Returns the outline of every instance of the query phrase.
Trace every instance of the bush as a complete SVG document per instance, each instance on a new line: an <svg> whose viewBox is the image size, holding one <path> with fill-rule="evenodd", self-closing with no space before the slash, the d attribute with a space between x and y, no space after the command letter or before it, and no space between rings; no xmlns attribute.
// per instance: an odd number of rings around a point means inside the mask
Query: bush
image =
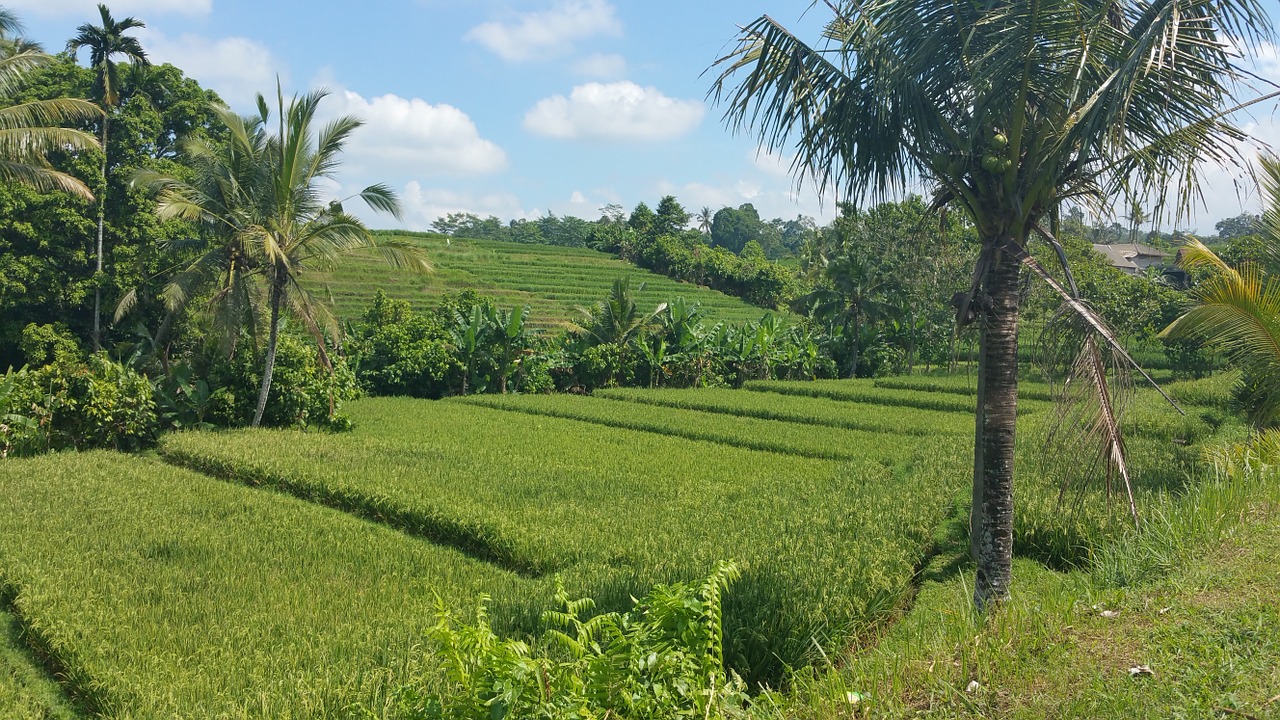
<svg viewBox="0 0 1280 720"><path fill-rule="evenodd" d="M331 368L325 368L315 347L292 334L282 333L279 337L272 384L262 422L266 426L317 426L341 430L348 423L337 412L343 402L356 398L360 395L354 374L343 358L329 353ZM255 413L265 361L265 348L254 352L243 352L230 359L218 356L213 359L208 370L208 386L216 389L210 395L204 417L214 425L235 426L248 424Z"/></svg>
<svg viewBox="0 0 1280 720"><path fill-rule="evenodd" d="M565 610L544 613L544 620L554 627L545 636L546 653L536 653L524 642L500 639L492 629L483 601L470 625L442 608L439 623L428 632L445 686L437 693L414 686L403 688L395 717L440 719L505 718L559 720L563 718L745 718L752 704L741 679L724 669L721 622L721 594L739 574L733 565L720 565L708 579L696 587L680 584L658 587L626 614L612 613L583 617L595 608L592 599L571 600L561 585L556 598Z"/></svg>
<svg viewBox="0 0 1280 720"><path fill-rule="evenodd" d="M450 392L450 378L458 377L462 370L454 355L447 330L438 319L415 314L407 301L389 299L382 291L378 291L373 303L365 313L360 324L353 331L349 346L353 360L352 364L362 387L375 395L400 395L438 399Z"/></svg>
<svg viewBox="0 0 1280 720"><path fill-rule="evenodd" d="M82 450L100 448L133 451L153 443L159 427L151 385L146 377L98 352L82 361L65 352L59 360L35 370L24 369L7 374L0 388L0 453L21 455L70 448Z"/></svg>

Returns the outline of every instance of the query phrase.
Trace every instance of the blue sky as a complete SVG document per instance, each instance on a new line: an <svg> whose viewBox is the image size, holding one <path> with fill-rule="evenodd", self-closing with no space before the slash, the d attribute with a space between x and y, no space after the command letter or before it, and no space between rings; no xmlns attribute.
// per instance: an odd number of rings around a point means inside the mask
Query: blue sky
<svg viewBox="0 0 1280 720"><path fill-rule="evenodd" d="M701 74L727 47L738 25L767 12L806 38L814 37L823 15L806 0L648 0L395 0L355 6L331 1L121 0L108 3L117 18L132 14L148 24L137 34L156 62L172 62L240 110L249 110L255 93L273 91L277 74L289 93L323 86L334 93L324 106L331 113L354 113L367 121L351 143L337 193L385 181L400 191L406 210L404 220L367 216L373 226L424 229L445 212L466 211L508 219L554 213L596 218L602 205L616 202L627 208L674 193L689 210L753 202L765 217L813 216L824 222L835 214L830 197L824 203L807 188L796 191L785 159L759 154L751 136L733 136L720 121L720 111L705 100L711 79ZM99 20L94 0L8 0L33 38L58 51L80 23ZM1219 218L1257 209L1256 195L1237 196L1232 175L1211 169L1205 176L1206 206L1187 225L1210 232ZM1274 106L1256 112L1249 125L1259 138L1280 147L1280 126ZM1261 71L1280 79L1280 63L1272 47ZM1279 21L1275 0L1266 0Z"/></svg>

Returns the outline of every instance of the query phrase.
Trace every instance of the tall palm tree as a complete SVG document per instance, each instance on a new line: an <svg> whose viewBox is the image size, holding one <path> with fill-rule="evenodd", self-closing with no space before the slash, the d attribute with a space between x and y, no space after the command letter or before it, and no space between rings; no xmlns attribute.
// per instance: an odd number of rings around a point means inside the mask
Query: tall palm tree
<svg viewBox="0 0 1280 720"><path fill-rule="evenodd" d="M706 235L710 235L712 225L714 218L714 212L709 206L705 206L695 214L694 218L697 222L699 231Z"/></svg>
<svg viewBox="0 0 1280 720"><path fill-rule="evenodd" d="M1249 77L1233 48L1253 49L1273 35L1258 0L1013 0L957 3L952 0L828 0L833 14L818 45L808 45L767 15L744 27L733 50L719 60L711 95L726 106L724 121L735 129L750 129L770 151L795 150L793 173L847 199L884 198L919 180L933 186L935 208L955 207L969 215L982 247L969 291L956 298L958 321L980 321L979 406L975 429L973 546L977 567L974 599L979 608L1007 596L1011 573L1017 346L1021 266L1051 279L1026 252L1033 234L1057 245L1046 225L1064 204L1106 205L1115 196L1163 198L1170 191L1178 211L1188 208L1199 192L1194 167L1203 160L1244 164L1236 144L1247 139L1228 114ZM1054 288L1123 354L1097 317L1055 281ZM1122 444L1109 440L1108 459L1122 463Z"/></svg>
<svg viewBox="0 0 1280 720"><path fill-rule="evenodd" d="M98 193L98 206L96 264L97 285L95 289L93 339L95 350L101 347L101 276L103 272L105 205L107 178L109 125L112 109L119 105L119 71L116 61L117 56L135 65L145 65L149 63L146 53L136 38L125 34L129 30L146 27L144 23L133 17L127 17L120 21L115 20L106 5L99 3L98 8L102 23L99 27L86 22L77 28L77 35L67 42L67 52L74 54L82 47L90 48L90 66L95 69L96 77L95 84L103 112L101 120L100 141L103 150L100 175L101 186Z"/></svg>
<svg viewBox="0 0 1280 720"><path fill-rule="evenodd" d="M255 337L262 298L258 281L261 271L260 257L252 253L239 229L254 222L254 214L258 209L267 166L268 136L260 117L241 117L222 105L211 108L216 121L227 129L227 141L216 143L202 135L181 141L183 152L194 172L191 180L183 182L149 169L134 172L132 183L159 190L158 215L163 218L184 217L195 220L201 229L198 237L164 242L165 250L194 254L194 258L170 279L161 296L167 311L153 341L162 362L172 325L191 299L211 287L209 302L213 322L228 356L234 356L243 329ZM116 309L116 321L132 310L137 300L137 289L127 292Z"/></svg>
<svg viewBox="0 0 1280 720"><path fill-rule="evenodd" d="M1270 273L1259 263L1247 262L1234 269L1199 241L1192 238L1180 252L1179 265L1187 270L1204 272L1208 275L1191 290L1192 307L1160 333L1162 338L1201 340L1222 349L1232 362L1243 370L1248 409L1255 424L1262 429L1280 424L1280 276ZM1266 205L1259 227L1268 255L1266 264L1275 267L1275 260L1280 259L1280 159L1264 156L1260 161L1262 194Z"/></svg>
<svg viewBox="0 0 1280 720"><path fill-rule="evenodd" d="M345 143L363 121L346 115L316 129L317 106L328 92L316 91L286 101L278 87L274 133L267 130L274 120L265 97L258 95L258 116L240 119L223 107L216 113L228 130L228 140L221 147L193 142L192 147L201 159L194 182L143 174L139 181L159 189L157 216L203 222L223 244L213 247L185 279L181 277L166 293L174 302L186 298L202 278L215 277L220 283L215 295L242 299L241 309L253 308L249 278L261 288L267 312L268 341L258 401L252 425L260 425L271 389L281 317L285 311L294 315L315 338L323 354L325 334L339 332L331 312L299 282L305 271L315 268L332 268L346 252L375 246L396 267L426 272L431 268L418 249L396 242L378 242L360 220L344 211L341 202L326 199L321 185L335 178ZM399 216L401 204L388 186L376 183L354 195L375 210Z"/></svg>

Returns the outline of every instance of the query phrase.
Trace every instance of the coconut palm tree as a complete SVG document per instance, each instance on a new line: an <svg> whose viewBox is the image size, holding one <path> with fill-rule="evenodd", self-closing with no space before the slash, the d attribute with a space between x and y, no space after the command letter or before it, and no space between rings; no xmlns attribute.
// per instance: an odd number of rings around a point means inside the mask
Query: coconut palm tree
<svg viewBox="0 0 1280 720"><path fill-rule="evenodd" d="M614 280L608 297L593 309L578 308L588 340L595 344L615 344L623 346L645 333L652 328L667 307L667 303L660 303L651 313L641 310L635 300L628 277L619 277ZM635 292L642 292L646 284L642 283Z"/></svg>
<svg viewBox="0 0 1280 720"><path fill-rule="evenodd" d="M709 237L714 218L714 212L709 206L705 206L695 214L694 218L697 222L699 231L704 235Z"/></svg>
<svg viewBox="0 0 1280 720"><path fill-rule="evenodd" d="M47 159L47 153L54 151L82 151L99 147L97 140L90 134L60 125L88 121L101 116L101 111L93 104L84 100L65 98L31 101L14 104L11 100L20 88L24 78L32 71L52 63L53 59L41 53L26 50L0 57L0 181L21 182L41 191L64 191L88 200L93 200L93 194L83 182L71 175L54 169Z"/></svg>
<svg viewBox="0 0 1280 720"><path fill-rule="evenodd" d="M832 16L819 43L810 46L767 15L743 27L736 46L713 66L720 71L709 94L725 107L724 121L735 130L751 130L769 151L794 151L793 173L844 200L881 199L919 182L933 187L933 208L954 207L970 217L982 244L970 289L955 298L959 322L980 322L979 404L975 436L973 546L977 567L974 599L979 608L1007 596L1011 573L1017 346L1021 267L1051 279L1026 252L1033 235L1055 244L1049 222L1063 205L1087 203L1105 207L1111 198L1172 198L1172 210L1186 210L1197 196L1196 164L1206 160L1243 166L1243 133L1228 116L1249 78L1234 48L1253 49L1273 35L1269 21L1257 0L1011 0L957 3L952 0L829 0ZM1056 281L1053 285L1094 330L1114 344L1101 321ZM1122 463L1122 446L1112 432L1107 458Z"/></svg>
<svg viewBox="0 0 1280 720"><path fill-rule="evenodd" d="M216 122L228 130L226 142L216 143L202 135L181 141L183 152L194 172L191 179L184 182L151 170L136 171L130 181L159 191L159 217L186 217L195 220L200 228L199 236L163 242L163 250L195 256L166 285L161 295L167 311L153 343L162 361L172 326L190 299L211 288L209 305L213 322L227 355L234 356L243 329L255 338L262 301L259 282L262 266L239 230L254 222L267 166L268 136L260 117L241 117L222 105L211 108ZM117 322L137 304L138 290L126 292L116 309L115 318Z"/></svg>
<svg viewBox="0 0 1280 720"><path fill-rule="evenodd" d="M97 147L99 143L89 134L60 125L89 121L100 116L98 108L85 100L62 98L16 103L12 102L28 73L52 63L53 59L42 52L38 45L22 38L22 25L14 13L0 7L0 180L23 183L42 191L63 191L91 200L93 195L84 183L71 175L55 170L47 160L49 151L81 151Z"/></svg>
<svg viewBox="0 0 1280 720"><path fill-rule="evenodd" d="M1196 239L1190 239L1179 254L1179 265L1186 270L1208 274L1190 291L1193 306L1164 330L1159 337L1173 339L1194 339L1209 343L1221 349L1243 371L1248 410L1259 429L1280 425L1280 276L1270 274L1259 263L1247 262L1234 269ZM1259 230L1273 268L1280 257L1280 159L1264 156L1259 163L1262 169L1261 184L1266 209L1259 223Z"/></svg>
<svg viewBox="0 0 1280 720"><path fill-rule="evenodd" d="M165 292L172 309L210 277L219 281L215 295L228 301L229 317L253 311L255 287L262 292L268 335L262 381L252 426L260 425L271 388L282 313L289 312L312 334L323 354L326 332L332 336L339 331L331 313L299 281L307 269L332 269L348 251L376 246L393 266L427 273L431 268L418 249L396 242L378 242L360 220L344 211L341 201L327 200L321 186L335 178L345 143L362 122L347 115L316 128L317 107L328 92L316 91L286 101L278 87L275 119L264 96L258 95L258 116L241 119L223 107L216 114L229 132L225 145L194 142L189 147L200 160L194 182L155 175L139 175L138 182L159 189L157 214L161 219L180 218L203 223L216 243ZM395 193L384 184L369 185L354 196L375 210L399 217L400 205Z"/></svg>
<svg viewBox="0 0 1280 720"><path fill-rule="evenodd" d="M37 43L28 39L23 36L24 28L16 14L6 8L0 7L0 58L25 52L43 53L43 48Z"/></svg>
<svg viewBox="0 0 1280 720"><path fill-rule="evenodd" d="M144 23L130 16L116 22L106 5L99 3L98 8L102 23L99 27L86 22L77 28L77 35L68 41L66 50L73 55L82 47L90 48L90 65L96 72L95 84L103 112L101 117L100 142L103 150L100 175L101 186L97 195L98 203L96 266L99 287L95 288L93 339L95 349L99 349L101 342L100 318L101 314L101 276L103 268L106 185L107 181L109 124L111 110L119 105L119 70L116 61L117 56L135 65L144 65L149 63L145 52L136 38L125 34L128 30L146 27Z"/></svg>

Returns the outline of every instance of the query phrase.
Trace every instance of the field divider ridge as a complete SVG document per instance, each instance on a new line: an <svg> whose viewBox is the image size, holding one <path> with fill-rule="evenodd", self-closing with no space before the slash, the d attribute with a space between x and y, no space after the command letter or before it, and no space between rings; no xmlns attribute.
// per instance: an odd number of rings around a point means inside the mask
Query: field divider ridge
<svg viewBox="0 0 1280 720"><path fill-rule="evenodd" d="M648 395L644 392L631 389L603 389L592 393L593 397L614 401L682 410L688 410L729 416L750 417L756 419L876 433L917 437L932 437L939 434L939 428L898 427L886 425L877 419L870 420L825 418L802 412L737 406L731 407L708 402L665 399ZM831 398L797 395L788 395L792 397L825 401ZM877 406L872 403L854 403L872 411ZM896 409L919 410L916 407L888 406ZM971 427L965 425L965 432L971 432Z"/></svg>
<svg viewBox="0 0 1280 720"><path fill-rule="evenodd" d="M235 464L222 459L198 455L162 445L158 454L165 462L219 480L266 488L397 530L417 539L456 549L476 559L529 579L537 579L563 569L523 558L494 528L480 523L467 523L449 519L444 513L410 509L397 505L393 499L345 491L316 482L310 482L261 468Z"/></svg>
<svg viewBox="0 0 1280 720"><path fill-rule="evenodd" d="M845 461L861 459L861 455L851 452L812 450L797 448L778 443L737 438L717 433L700 431L693 427L674 428L660 424L634 420L603 418L565 410L541 407L512 407L487 398L498 398L502 396L468 396L450 399L450 401L498 411L571 420L605 427L642 432L700 442L706 442L749 450L821 460Z"/></svg>
<svg viewBox="0 0 1280 720"><path fill-rule="evenodd" d="M96 681L81 669L75 659L59 649L23 611L18 601L21 589L0 571L0 611L9 616L16 625L21 644L33 666L40 669L48 680L58 687L62 697L70 707L81 714L91 716L102 716L111 705L103 683ZM57 719L58 714L50 714L51 720Z"/></svg>

